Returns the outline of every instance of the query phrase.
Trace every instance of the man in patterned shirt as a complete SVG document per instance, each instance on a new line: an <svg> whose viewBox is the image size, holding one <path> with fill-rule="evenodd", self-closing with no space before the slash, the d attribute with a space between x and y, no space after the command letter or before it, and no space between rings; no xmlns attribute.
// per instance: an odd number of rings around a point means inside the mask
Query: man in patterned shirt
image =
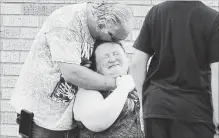
<svg viewBox="0 0 219 138"><path fill-rule="evenodd" d="M94 72L83 66L84 62L89 60L93 50L94 40L99 39L107 41L118 40L122 40L126 38L131 30L132 22L132 13L125 5L117 4L109 4L103 3L99 4L91 3L83 3L63 7L53 12L46 20L36 37L22 69L14 91L11 98L11 103L19 115L22 108L34 113L34 122L32 136L34 138L38 137L43 138L60 138L68 136L74 137L74 126L72 108L77 87L97 90L108 91L116 88L116 84L115 79L108 76L104 76Z"/></svg>

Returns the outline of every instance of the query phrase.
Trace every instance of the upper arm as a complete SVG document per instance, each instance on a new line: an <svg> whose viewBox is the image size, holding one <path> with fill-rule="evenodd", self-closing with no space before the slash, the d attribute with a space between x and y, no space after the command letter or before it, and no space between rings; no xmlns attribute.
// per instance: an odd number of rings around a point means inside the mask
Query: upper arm
<svg viewBox="0 0 219 138"><path fill-rule="evenodd" d="M81 43L79 38L79 34L78 34L74 31L68 28L61 27L57 27L53 29L46 33L46 37L47 45L49 46L51 54L52 60L52 61L57 62L69 63L80 64L81 62Z"/></svg>
<svg viewBox="0 0 219 138"><path fill-rule="evenodd" d="M53 62L57 62L59 66L59 68L65 79L68 80L68 77L72 76L70 74L72 70L73 72L75 68L75 71L79 66L81 62L81 43L80 43L78 34L74 31L70 29L62 27L56 28L55 28L46 33L46 37L47 45L49 46L51 54L51 57Z"/></svg>
<svg viewBox="0 0 219 138"><path fill-rule="evenodd" d="M79 65L78 64L61 62L58 62L58 65L63 77L64 77L66 81L71 82L69 80L73 79L72 78L72 72L77 72L79 71L77 70L81 70L79 69L83 67ZM75 73L74 73L74 75L78 75ZM75 78L79 78L77 77L75 76Z"/></svg>
<svg viewBox="0 0 219 138"><path fill-rule="evenodd" d="M131 69L130 69L136 85L136 88L139 94L139 98L141 99L142 91L142 86L144 82L146 75L147 67L150 56L150 55L141 51L136 49L134 55L132 57Z"/></svg>
<svg viewBox="0 0 219 138"><path fill-rule="evenodd" d="M96 108L100 106L100 102L104 99L100 92L92 90L79 89L78 93L77 93L74 105L73 112L74 110L74 115L75 119L79 121L83 121L85 119L89 117L90 112L93 112L95 109Z"/></svg>

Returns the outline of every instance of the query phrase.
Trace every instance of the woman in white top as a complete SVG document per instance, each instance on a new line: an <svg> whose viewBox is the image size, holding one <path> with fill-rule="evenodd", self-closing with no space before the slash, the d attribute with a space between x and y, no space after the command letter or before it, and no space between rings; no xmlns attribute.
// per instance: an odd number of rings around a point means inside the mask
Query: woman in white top
<svg viewBox="0 0 219 138"><path fill-rule="evenodd" d="M79 121L80 130L80 138L88 137L92 138L108 138L117 137L115 138L135 137L142 138L143 134L140 127L139 112L139 99L135 100L130 98L129 94L134 91L135 85L133 79L131 75L127 75L129 64L128 59L122 46L120 43L110 42L97 42L95 50L94 48L93 62L94 70L103 75L110 76L117 78L116 81L117 88L112 91L100 91L80 89L79 90L76 96L75 103L73 108L75 120ZM118 76L124 76L121 78ZM94 81L90 83L95 83Z"/></svg>

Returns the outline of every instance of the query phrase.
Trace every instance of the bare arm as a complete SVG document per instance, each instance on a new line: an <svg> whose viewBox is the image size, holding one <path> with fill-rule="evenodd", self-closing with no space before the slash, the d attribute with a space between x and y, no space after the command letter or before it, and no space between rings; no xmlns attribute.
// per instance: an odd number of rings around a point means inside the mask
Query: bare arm
<svg viewBox="0 0 219 138"><path fill-rule="evenodd" d="M132 61L130 70L136 85L136 88L139 93L139 97L141 101L142 99L142 88L146 75L147 71L147 67L148 61L150 57L149 55L141 51L136 49L134 54L132 58Z"/></svg>
<svg viewBox="0 0 219 138"><path fill-rule="evenodd" d="M116 84L115 79L110 77L104 76L93 71L85 67L75 64L71 64L59 62L59 66L63 76L65 79L67 81L80 87L81 88L93 90L102 90L107 91L112 90L116 88Z"/></svg>
<svg viewBox="0 0 219 138"><path fill-rule="evenodd" d="M215 125L217 124L218 126L219 120L219 105L218 107L219 103L219 91L218 87L219 83L219 62L214 62L216 63L212 63L211 66L212 77L211 78L211 82L212 98L213 109Z"/></svg>
<svg viewBox="0 0 219 138"><path fill-rule="evenodd" d="M100 132L105 130L111 126L113 124L120 114L123 108L127 98L129 92L135 87L134 82L130 75L129 76L125 76L124 79L126 79L123 84L119 86L105 99L103 97L98 91L87 90L83 90L79 91L76 97L75 105L73 109L75 117L76 120L80 121L90 130L96 132ZM129 85L128 87L125 85Z"/></svg>
<svg viewBox="0 0 219 138"><path fill-rule="evenodd" d="M66 28L58 27L51 30L50 32L46 33L46 38L47 42L50 47L52 61L57 62L61 71L62 74L65 79L65 80L82 88L88 89L103 90L111 90L116 88L115 79L114 79L110 77L106 77L86 68L87 67L80 66L81 60L81 51L82 51L81 47L82 43L75 39L81 35L77 33L73 30Z"/></svg>
<svg viewBox="0 0 219 138"><path fill-rule="evenodd" d="M132 61L130 71L132 75L135 82L136 88L139 96L141 108L140 114L141 120L143 116L142 107L142 89L145 78L146 78L147 68L148 61L150 57L149 55L141 51L136 49L134 54L132 58ZM143 123L142 121L141 124Z"/></svg>

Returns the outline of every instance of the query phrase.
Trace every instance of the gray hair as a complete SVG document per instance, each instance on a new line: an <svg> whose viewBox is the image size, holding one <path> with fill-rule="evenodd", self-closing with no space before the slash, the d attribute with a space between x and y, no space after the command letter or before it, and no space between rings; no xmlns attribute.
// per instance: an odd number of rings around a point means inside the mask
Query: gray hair
<svg viewBox="0 0 219 138"><path fill-rule="evenodd" d="M100 25L104 26L111 25L115 25L120 24L122 26L131 19L133 18L133 15L131 11L126 5L122 4L113 4L105 3L105 2L98 5L99 6L94 7L95 11L94 10L94 15L97 16L97 24Z"/></svg>

